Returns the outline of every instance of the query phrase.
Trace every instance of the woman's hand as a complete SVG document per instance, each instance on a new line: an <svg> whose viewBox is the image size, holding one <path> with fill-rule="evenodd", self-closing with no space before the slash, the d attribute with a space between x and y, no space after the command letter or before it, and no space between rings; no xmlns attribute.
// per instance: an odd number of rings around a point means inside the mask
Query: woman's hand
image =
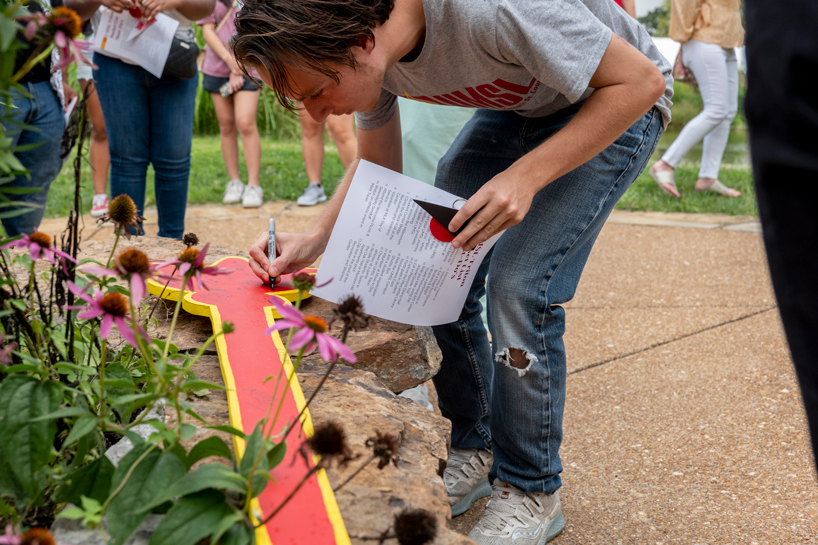
<svg viewBox="0 0 818 545"><path fill-rule="evenodd" d="M276 235L276 251L278 255L271 264L268 255L268 234L266 230L260 234L256 242L251 248L249 252L250 257L249 264L254 273L268 285L270 278L297 271L309 266L317 260L325 249L325 245L318 241L322 238L309 234L280 233Z"/></svg>
<svg viewBox="0 0 818 545"><path fill-rule="evenodd" d="M135 7L136 3L131 0L102 0L102 5L108 8L117 13L129 10Z"/></svg>
<svg viewBox="0 0 818 545"><path fill-rule="evenodd" d="M244 84L244 76L239 72L237 73L232 70L229 79L229 83L230 95L236 92L242 88Z"/></svg>
<svg viewBox="0 0 818 545"><path fill-rule="evenodd" d="M461 208L448 226L449 231L455 232L470 218L469 223L452 243L455 248L462 247L464 251L468 251L500 232L522 221L530 207L537 189L534 185L525 183L514 172L514 166L493 178L481 187Z"/></svg>
<svg viewBox="0 0 818 545"><path fill-rule="evenodd" d="M176 9L178 9L175 0L142 0L140 5L141 9L141 16L144 21L149 21L155 17L159 13Z"/></svg>

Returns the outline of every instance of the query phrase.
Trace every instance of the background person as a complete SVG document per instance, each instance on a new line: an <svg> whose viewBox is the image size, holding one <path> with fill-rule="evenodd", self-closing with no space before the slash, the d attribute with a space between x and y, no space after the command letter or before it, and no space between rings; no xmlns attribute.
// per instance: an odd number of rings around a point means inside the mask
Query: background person
<svg viewBox="0 0 818 545"><path fill-rule="evenodd" d="M158 78L139 66L98 51L94 62L99 68L93 72L102 108L108 137L111 166L110 185L112 195L127 194L135 201L140 214L144 213L148 166L153 164L155 197L158 214L158 236L180 239L183 234L189 179L195 97L198 77L186 79ZM196 41L192 21L206 17L213 11L215 0L143 0L139 5L143 19L148 20L160 12L179 21L174 37L187 42ZM73 0L80 15L87 19L102 5L118 13L128 10L138 5L131 0Z"/></svg>
<svg viewBox="0 0 818 545"><path fill-rule="evenodd" d="M84 96L88 97L86 104L88 116L91 123L91 139L89 149L89 160L91 165L94 194L90 215L95 218L101 217L107 213L109 199L107 191L107 187L109 168L109 154L107 134L101 105L96 91L92 66L84 64L77 67L77 78ZM94 24L98 24L99 17L95 16L89 21L84 30L85 40L93 41ZM93 63L93 50L85 54L89 61Z"/></svg>
<svg viewBox="0 0 818 545"><path fill-rule="evenodd" d="M720 165L730 132L730 126L738 108L738 66L734 47L743 46L744 36L739 8L741 0L673 0L671 4L671 15L669 35L673 40L682 43L682 56L684 65L692 71L698 84L704 104L703 111L687 123L660 160L651 167L649 174L664 191L675 197L680 197L675 181L674 170L685 155L703 139L703 150L698 180L695 187L697 191L712 191L725 196L736 197L742 195L739 191L725 186L717 179Z"/></svg>
<svg viewBox="0 0 818 545"><path fill-rule="evenodd" d="M324 127L326 126L330 135L337 147L342 166L346 170L355 158L357 146L353 129L353 115L330 116L323 122L317 123L300 107L298 113L302 129L302 152L309 184L302 195L297 200L297 204L301 206L313 206L328 199L321 183L325 151L324 146Z"/></svg>
<svg viewBox="0 0 818 545"><path fill-rule="evenodd" d="M227 204L241 202L244 208L261 207L263 200L263 191L259 183L261 145L256 118L260 92L260 88L244 76L226 45L236 31L232 20L240 7L237 1L218 0L211 15L199 21L207 46L203 67L203 88L211 94L219 125L221 146L226 168L230 179L224 192L223 202ZM240 179L238 136L240 132L248 175L248 186L244 185Z"/></svg>
<svg viewBox="0 0 818 545"><path fill-rule="evenodd" d="M11 90L14 107L11 114L13 120L30 125L25 129L6 126L5 136L11 139L9 146L37 145L29 149L13 152L15 156L29 173L15 176L13 180L1 187L6 188L38 189L33 193L7 195L11 200L32 205L28 212L11 217L2 217L2 224L8 236L13 237L25 233L32 233L38 228L42 219L50 185L62 168L60 139L65 125L63 105L52 83L52 57L48 56L20 79L19 84L31 97L25 97L16 89ZM14 71L20 70L36 50L38 43L36 38L28 43L28 47L19 50L15 56ZM44 11L40 3L31 1L25 5L31 13ZM6 113L6 100L0 100L0 108ZM63 5L60 0L52 0L52 7ZM54 78L59 86L64 84L62 78ZM3 208L5 212L11 209Z"/></svg>

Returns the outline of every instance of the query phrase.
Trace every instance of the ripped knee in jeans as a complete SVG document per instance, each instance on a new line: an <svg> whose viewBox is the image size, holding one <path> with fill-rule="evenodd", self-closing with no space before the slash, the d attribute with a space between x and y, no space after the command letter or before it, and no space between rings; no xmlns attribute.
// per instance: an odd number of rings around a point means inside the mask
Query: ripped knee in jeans
<svg viewBox="0 0 818 545"><path fill-rule="evenodd" d="M506 348L494 354L496 361L504 363L508 367L514 369L520 377L524 376L534 362L538 361L537 356L524 349L516 348Z"/></svg>

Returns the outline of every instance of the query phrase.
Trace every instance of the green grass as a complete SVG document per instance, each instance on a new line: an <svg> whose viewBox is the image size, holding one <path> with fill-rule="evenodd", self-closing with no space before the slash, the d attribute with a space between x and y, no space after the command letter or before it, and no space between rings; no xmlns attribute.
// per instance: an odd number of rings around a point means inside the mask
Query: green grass
<svg viewBox="0 0 818 545"><path fill-rule="evenodd" d="M676 183L682 198L678 199L667 194L645 173L640 176L617 204L616 208L627 210L698 213L713 213L735 215L758 215L751 170L746 153L746 132L739 128L731 133L719 175L719 180L727 186L740 190L743 196L736 198L725 197L712 192L697 192L694 188L698 175L702 147L699 143L678 166L676 170ZM670 131L664 134L649 165L659 159L678 133Z"/></svg>
<svg viewBox="0 0 818 545"><path fill-rule="evenodd" d="M301 153L300 142L274 142L262 137L262 158L260 179L265 200L294 200L302 193L308 182ZM222 193L228 180L218 136L193 136L193 145L188 203L192 204L215 203L221 202ZM51 186L45 213L47 217L66 216L73 207L73 157ZM322 182L330 193L334 190L344 171L334 147L327 147ZM93 194L90 166L86 163L83 167L82 201L88 211ZM146 206L153 205L153 171L149 168ZM241 160L242 180L247 181L246 169L242 155Z"/></svg>

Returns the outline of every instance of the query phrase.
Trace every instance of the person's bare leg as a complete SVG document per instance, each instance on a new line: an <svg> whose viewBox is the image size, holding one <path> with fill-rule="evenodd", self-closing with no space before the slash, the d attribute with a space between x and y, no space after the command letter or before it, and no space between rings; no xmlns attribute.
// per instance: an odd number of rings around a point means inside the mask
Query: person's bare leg
<svg viewBox="0 0 818 545"><path fill-rule="evenodd" d="M247 169L249 185L259 185L259 180L261 149L260 138L256 120L260 91L239 91L234 94L234 108L235 124L242 139L243 151Z"/></svg>
<svg viewBox="0 0 818 545"><path fill-rule="evenodd" d="M220 139L223 156L230 181L236 180L240 179L239 163L238 140L236 125L236 120L234 115L233 96L223 97L217 93L211 93L212 98L220 130Z"/></svg>
<svg viewBox="0 0 818 545"><path fill-rule="evenodd" d="M348 115L336 116L332 115L327 118L326 124L330 135L337 147L340 159L344 168L346 170L355 158L357 151L357 143L353 128L353 115Z"/></svg>
<svg viewBox="0 0 818 545"><path fill-rule="evenodd" d="M84 95L91 93L87 102L87 109L91 123L91 142L89 148L89 158L92 169L92 177L95 194L107 194L107 185L110 160L107 135L102 108L95 90L93 80L79 80Z"/></svg>
<svg viewBox="0 0 818 545"><path fill-rule="evenodd" d="M304 159L307 176L310 183L321 184L321 176L324 158L324 140L323 136L324 124L315 122L304 109L298 109L302 130L302 152Z"/></svg>

